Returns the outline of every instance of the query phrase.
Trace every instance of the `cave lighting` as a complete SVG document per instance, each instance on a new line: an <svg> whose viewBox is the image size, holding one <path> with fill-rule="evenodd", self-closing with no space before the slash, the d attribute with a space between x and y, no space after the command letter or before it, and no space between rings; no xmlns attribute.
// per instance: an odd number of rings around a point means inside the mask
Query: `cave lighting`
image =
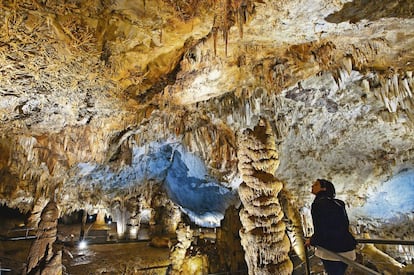
<svg viewBox="0 0 414 275"><path fill-rule="evenodd" d="M119 219L116 223L117 228L117 232L118 238L122 239L123 238L126 231L126 224L121 221L123 220L119 221Z"/></svg>
<svg viewBox="0 0 414 275"><path fill-rule="evenodd" d="M151 209L143 209L140 214L141 216L141 222L144 223L149 223L151 218Z"/></svg>
<svg viewBox="0 0 414 275"><path fill-rule="evenodd" d="M79 242L78 248L82 250L87 248L87 242L84 240L83 240Z"/></svg>
<svg viewBox="0 0 414 275"><path fill-rule="evenodd" d="M130 238L132 239L136 239L138 234L138 227L136 226L132 226L130 229Z"/></svg>

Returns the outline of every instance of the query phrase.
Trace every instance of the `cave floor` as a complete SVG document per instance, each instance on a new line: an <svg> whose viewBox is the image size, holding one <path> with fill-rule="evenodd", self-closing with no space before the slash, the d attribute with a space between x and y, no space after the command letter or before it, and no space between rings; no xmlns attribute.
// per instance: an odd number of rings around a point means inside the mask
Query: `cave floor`
<svg viewBox="0 0 414 275"><path fill-rule="evenodd" d="M169 263L169 248L155 248L148 245L148 242L133 242L129 243L109 244L97 244L88 246L85 250L74 247L66 251L62 261L66 269L64 273L69 274L166 274L166 270Z"/></svg>
<svg viewBox="0 0 414 275"><path fill-rule="evenodd" d="M160 274L165 275L167 271L167 267L170 263L169 258L169 248L158 248L150 246L148 241L134 241L136 242L103 244L93 244L84 249L74 246L67 245L63 246L63 251L62 262L64 267L63 274L71 275L84 274L149 274L156 275ZM23 240L19 241L0 241L0 253L1 267L7 270L11 268L11 272L0 272L0 274L21 274L30 248L31 240ZM315 256L312 260L312 270L311 274L316 275L323 274L323 267ZM295 275L300 275L305 274L303 267L293 271ZM347 274L361 274L355 272L355 270L348 270Z"/></svg>
<svg viewBox="0 0 414 275"><path fill-rule="evenodd" d="M81 249L76 246L71 247L65 245L63 248L62 262L64 267L63 274L166 274L166 270L169 263L169 248L157 248L149 246L148 242L143 242L139 241L137 242L106 244L91 244L87 248ZM0 274L21 274L32 242L27 240L22 241L4 241L0 242L0 255L2 272Z"/></svg>
<svg viewBox="0 0 414 275"><path fill-rule="evenodd" d="M154 247L149 245L149 240L146 229L140 231L140 232L135 240L125 240L118 242L115 240L111 240L107 243L103 240L94 240L91 235L85 238L89 243L86 248L79 248L77 240L79 239L80 225L74 225L70 226L64 225L59 225L58 230L58 238L62 251L63 274L152 274L166 274L167 267L170 263L169 258L169 247ZM22 274L24 267L33 239L5 240L0 241L0 274ZM113 227L107 232L114 232ZM25 236L25 231L19 234Z"/></svg>
<svg viewBox="0 0 414 275"><path fill-rule="evenodd" d="M90 241L86 248L80 248L78 245L80 225L59 225L58 230L58 237L62 252L63 275L90 274L166 274L167 269L170 264L168 247L151 247L147 230L143 227L139 232L135 240L128 240L119 241L109 238L105 241L94 240L90 235L85 239ZM28 240L8 241L4 240L0 241L0 274L22 274L24 267L33 239ZM319 260L315 257L310 257L312 274L323 274L323 268ZM303 265L292 272L294 275L305 274ZM360 274L353 271L349 270L348 274ZM111 226L109 233L114 232L114 226ZM91 229L89 233L93 233Z"/></svg>

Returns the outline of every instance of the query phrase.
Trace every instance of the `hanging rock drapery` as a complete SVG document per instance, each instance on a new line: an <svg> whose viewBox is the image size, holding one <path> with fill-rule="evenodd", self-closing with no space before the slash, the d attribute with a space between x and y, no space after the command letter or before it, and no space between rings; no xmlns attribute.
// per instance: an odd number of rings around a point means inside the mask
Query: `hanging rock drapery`
<svg viewBox="0 0 414 275"><path fill-rule="evenodd" d="M286 227L282 219L284 215L277 196L283 187L283 183L273 176L279 164L278 153L276 149L275 139L270 125L266 120L262 118L253 130L249 129L245 130L240 137L240 146L238 154L239 160L239 169L244 181L240 186L239 191L239 195L244 208L240 212L240 217L243 227L240 231L241 242L245 252L245 257L250 275L257 274L291 274L293 270L293 265L288 255L290 248L290 243L285 231Z"/></svg>

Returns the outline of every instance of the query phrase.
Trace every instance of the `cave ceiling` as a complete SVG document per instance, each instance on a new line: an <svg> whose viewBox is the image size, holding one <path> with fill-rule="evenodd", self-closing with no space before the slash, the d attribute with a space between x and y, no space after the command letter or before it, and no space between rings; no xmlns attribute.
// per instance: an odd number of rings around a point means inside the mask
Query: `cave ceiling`
<svg viewBox="0 0 414 275"><path fill-rule="evenodd" d="M101 204L107 208L113 199L127 193L139 192L143 181L167 181L172 178L180 179L182 174L168 172L168 167L179 167L185 156L197 185L213 181L232 189L239 181L237 166L238 135L243 129L254 127L260 116L268 119L274 129L279 150L280 165L276 173L301 206L311 202L310 185L315 178L329 178L337 185L337 194L353 207L362 207L394 174L414 168L414 110L412 93L414 89L414 2L409 0L364 1L332 0L253 1L189 0L48 1L44 0L6 1L0 1L0 150L1 202L28 212L41 197L55 196L63 213ZM225 207L216 197L212 201L219 212ZM413 215L413 199L404 214ZM414 187L411 179L406 195L412 195ZM174 149L181 159L171 161Z"/></svg>

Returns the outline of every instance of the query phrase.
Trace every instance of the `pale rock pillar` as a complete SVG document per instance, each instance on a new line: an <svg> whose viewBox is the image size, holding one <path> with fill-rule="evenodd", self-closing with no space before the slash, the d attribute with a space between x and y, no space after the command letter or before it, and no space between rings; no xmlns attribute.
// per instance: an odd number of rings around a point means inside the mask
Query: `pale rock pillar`
<svg viewBox="0 0 414 275"><path fill-rule="evenodd" d="M243 206L240 212L240 218L242 225L240 232L241 242L245 252L245 258L248 268L248 273L251 275L262 274L260 275L271 274L291 274L293 271L293 265L288 255L290 248L290 243L288 237L285 232L286 227L283 221L284 214L278 199L278 195L283 187L283 183L275 178L274 174L279 164L278 153L276 147L275 139L270 124L264 119L260 119L259 123L253 130L249 129L245 130L241 135L239 139L238 164L240 172L243 178L243 182L239 188L239 195Z"/></svg>
<svg viewBox="0 0 414 275"><path fill-rule="evenodd" d="M105 213L104 209L99 209L97 213L96 221L95 224L98 225L105 225Z"/></svg>
<svg viewBox="0 0 414 275"><path fill-rule="evenodd" d="M124 206L123 202L122 202L120 207L113 210L113 219L116 223L117 227L117 231L118 237L119 238L121 239L125 237L126 230L127 226L126 227L128 216L128 214L126 209Z"/></svg>
<svg viewBox="0 0 414 275"><path fill-rule="evenodd" d="M141 217L140 212L133 212L130 217L129 220L129 222L127 223L131 225L129 234L129 238L132 239L136 239L138 238L138 234L140 227L141 221Z"/></svg>

